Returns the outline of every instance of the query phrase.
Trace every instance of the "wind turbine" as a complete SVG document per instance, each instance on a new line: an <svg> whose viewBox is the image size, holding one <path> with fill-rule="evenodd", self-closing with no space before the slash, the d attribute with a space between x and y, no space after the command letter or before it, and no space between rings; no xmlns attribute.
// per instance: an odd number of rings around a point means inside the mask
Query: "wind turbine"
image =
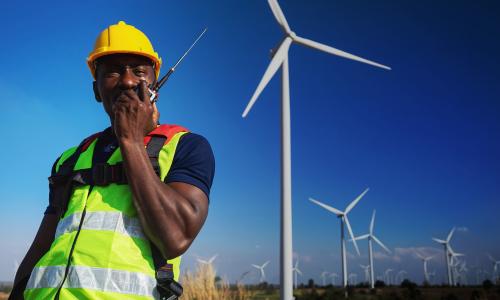
<svg viewBox="0 0 500 300"><path fill-rule="evenodd" d="M368 239L369 253L370 275L370 283L372 290L374 287L374 282L375 284L374 276L373 259L372 240L373 240L377 243L385 250L389 253L391 253L391 252L373 233L375 217L376 212L374 209L372 216L371 223L370 221L369 233L357 237L353 239L356 240Z"/></svg>
<svg viewBox="0 0 500 300"><path fill-rule="evenodd" d="M370 273L369 268L370 270L370 265L361 265L360 263L360 267L363 269L365 277L365 282L369 282L370 278L369 271Z"/></svg>
<svg viewBox="0 0 500 300"><path fill-rule="evenodd" d="M323 271L320 276L322 279L323 287L326 286L326 278L329 273L330 272L324 271Z"/></svg>
<svg viewBox="0 0 500 300"><path fill-rule="evenodd" d="M488 254L489 259L490 259L493 264L492 279L495 284L498 279L498 267L500 264L500 260L495 260L491 254Z"/></svg>
<svg viewBox="0 0 500 300"><path fill-rule="evenodd" d="M345 224L352 239L356 250L359 256L360 253L349 222L347 215L368 191L368 188L364 191L348 205L344 211L342 211L311 198L309 200L331 212L335 213L340 219L341 231L341 248L342 264L342 268L343 284L344 288L347 287L347 265L345 244L344 231L344 224Z"/></svg>
<svg viewBox="0 0 500 300"><path fill-rule="evenodd" d="M262 283L265 279L265 274L264 269L268 264L271 261L267 261L262 265L261 266L254 264L252 264L252 266L260 270L260 283Z"/></svg>
<svg viewBox="0 0 500 300"><path fill-rule="evenodd" d="M291 199L291 143L290 108L289 74L288 63L288 50L293 42L321 51L348 59L368 64L385 69L390 70L389 67L377 63L343 51L308 39L297 36L291 29L277 1L278 0L268 0L268 3L277 22L284 32L284 38L273 54L272 59L244 111L241 117L245 118L263 90L280 67L282 70L282 123L281 144L282 148L281 193L281 232L280 263L281 267L280 278L280 298L283 300L289 300L293 299L292 273L292 222Z"/></svg>
<svg viewBox="0 0 500 300"><path fill-rule="evenodd" d="M429 256L425 257L419 253L417 252L414 253L423 261L424 276L424 280L428 283L430 283L429 280L429 275L427 269L427 262L433 258L435 256Z"/></svg>
<svg viewBox="0 0 500 300"><path fill-rule="evenodd" d="M450 268L452 268L452 283L453 285L457 285L456 277L458 276L458 269L457 269L460 262L459 263L458 257L466 256L464 255L466 254L458 253L454 252L454 251L451 246L452 245L448 245L448 248L450 260Z"/></svg>
<svg viewBox="0 0 500 300"><path fill-rule="evenodd" d="M428 273L430 282L428 283L432 284L436 283L434 281L436 275L436 271L434 269L433 271Z"/></svg>
<svg viewBox="0 0 500 300"><path fill-rule="evenodd" d="M330 273L329 277L333 278L332 279L332 286L335 286L335 278L338 277L339 277L337 273L331 272L333 273Z"/></svg>
<svg viewBox="0 0 500 300"><path fill-rule="evenodd" d="M395 270L388 268L390 269L386 269L385 274L384 272L386 280L387 281L387 285L391 285L390 274L390 273L394 271Z"/></svg>
<svg viewBox="0 0 500 300"><path fill-rule="evenodd" d="M298 257L297 260L295 264L295 265L292 270L294 273L294 284L296 290L297 288L297 274L303 275L299 268L298 267L299 261Z"/></svg>
<svg viewBox="0 0 500 300"><path fill-rule="evenodd" d="M400 283L402 282L404 278L403 279L404 274L406 274L408 273L404 270L402 270L398 272L396 276L395 281Z"/></svg>
<svg viewBox="0 0 500 300"><path fill-rule="evenodd" d="M454 226L451 231L449 233L446 239L446 240L439 239L435 238L431 238L435 241L443 245L444 247L447 272L448 279L448 283L451 287L453 285L450 265L450 261L449 256L450 256L449 252L450 244L449 244L455 230Z"/></svg>

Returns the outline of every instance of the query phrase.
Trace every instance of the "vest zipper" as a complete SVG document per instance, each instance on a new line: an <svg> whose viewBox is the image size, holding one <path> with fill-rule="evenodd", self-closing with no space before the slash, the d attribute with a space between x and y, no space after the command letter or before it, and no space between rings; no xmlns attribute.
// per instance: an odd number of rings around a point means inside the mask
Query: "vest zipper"
<svg viewBox="0 0 500 300"><path fill-rule="evenodd" d="M63 279L56 293L54 300L59 300L60 293L66 279L67 278L70 266L73 252L80 232L85 218L86 213L86 209L87 203L85 203L85 206L83 210L78 229L71 247ZM86 200L87 200L91 193L93 188L94 187L90 185L88 195Z"/></svg>

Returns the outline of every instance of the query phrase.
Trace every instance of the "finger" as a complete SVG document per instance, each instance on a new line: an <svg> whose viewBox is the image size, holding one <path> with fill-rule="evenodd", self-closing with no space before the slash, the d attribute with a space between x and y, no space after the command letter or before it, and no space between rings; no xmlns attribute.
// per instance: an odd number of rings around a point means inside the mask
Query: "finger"
<svg viewBox="0 0 500 300"><path fill-rule="evenodd" d="M146 81L145 80L141 80L139 84L139 94L141 101L145 102L149 102L149 93Z"/></svg>

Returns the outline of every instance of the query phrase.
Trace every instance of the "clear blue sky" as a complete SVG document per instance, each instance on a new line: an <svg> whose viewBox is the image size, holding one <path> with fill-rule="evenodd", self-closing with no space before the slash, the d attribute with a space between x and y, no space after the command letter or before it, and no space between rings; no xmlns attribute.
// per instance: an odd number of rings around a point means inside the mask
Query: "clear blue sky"
<svg viewBox="0 0 500 300"><path fill-rule="evenodd" d="M375 265L381 270L389 267L408 270L414 280L422 280L421 264L410 254L413 247L422 247L423 252L440 254L429 266L443 277L442 254L431 236L444 237L453 226L462 227L453 240L455 250L466 253L468 265L481 265L492 272L485 253L500 257L500 228L498 219L500 206L500 42L500 5L493 1L280 1L290 26L297 34L391 66L393 71L385 71L294 45L290 49L290 69L292 112L292 145L294 250L301 255L302 281L312 277L317 281L322 270L339 272L339 223L333 215L309 202L309 195L342 209L367 186L371 190L352 212L350 218L355 234L366 233L372 209L377 209L376 233L397 255L380 256ZM269 281L278 283L280 160L280 74L270 82L246 120L241 114L269 62L269 50L283 37L266 1L228 1L88 1L84 4L7 2L0 13L1 46L0 90L3 108L0 112L0 161L3 171L0 175L0 280L13 280L14 260L21 260L33 238L47 203L47 178L52 164L62 151L78 143L85 137L108 126L109 122L101 106L93 98L91 86L92 78L84 62L98 33L110 24L123 20L143 30L151 39L164 62L163 74L204 27L208 26L208 32L163 89L159 104L162 122L181 124L207 137L215 153L217 166L208 219L201 233L185 257L184 266L192 269L197 254L203 257L220 254L215 263L219 273L233 281L253 263L271 262L266 271ZM365 243L359 243L363 256L350 259L351 271L362 275L358 264L366 261ZM256 273L247 280L256 282Z"/></svg>

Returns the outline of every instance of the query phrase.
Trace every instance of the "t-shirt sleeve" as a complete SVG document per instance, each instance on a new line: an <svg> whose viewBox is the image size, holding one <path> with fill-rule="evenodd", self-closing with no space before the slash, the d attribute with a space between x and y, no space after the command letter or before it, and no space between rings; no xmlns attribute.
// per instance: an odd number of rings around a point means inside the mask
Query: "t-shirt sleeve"
<svg viewBox="0 0 500 300"><path fill-rule="evenodd" d="M188 183L197 187L203 191L207 196L208 199L215 172L215 158L211 147L208 141L203 136L193 133L186 133L181 138L178 144L171 167L164 181L165 183L178 182Z"/></svg>
<svg viewBox="0 0 500 300"><path fill-rule="evenodd" d="M46 209L44 213L44 215L50 214L54 214L57 212L57 208L54 204L53 193L52 187L49 183L49 204ZM54 163L51 170L51 176L55 175L56 171L56 167L58 160L59 162L60 156Z"/></svg>

